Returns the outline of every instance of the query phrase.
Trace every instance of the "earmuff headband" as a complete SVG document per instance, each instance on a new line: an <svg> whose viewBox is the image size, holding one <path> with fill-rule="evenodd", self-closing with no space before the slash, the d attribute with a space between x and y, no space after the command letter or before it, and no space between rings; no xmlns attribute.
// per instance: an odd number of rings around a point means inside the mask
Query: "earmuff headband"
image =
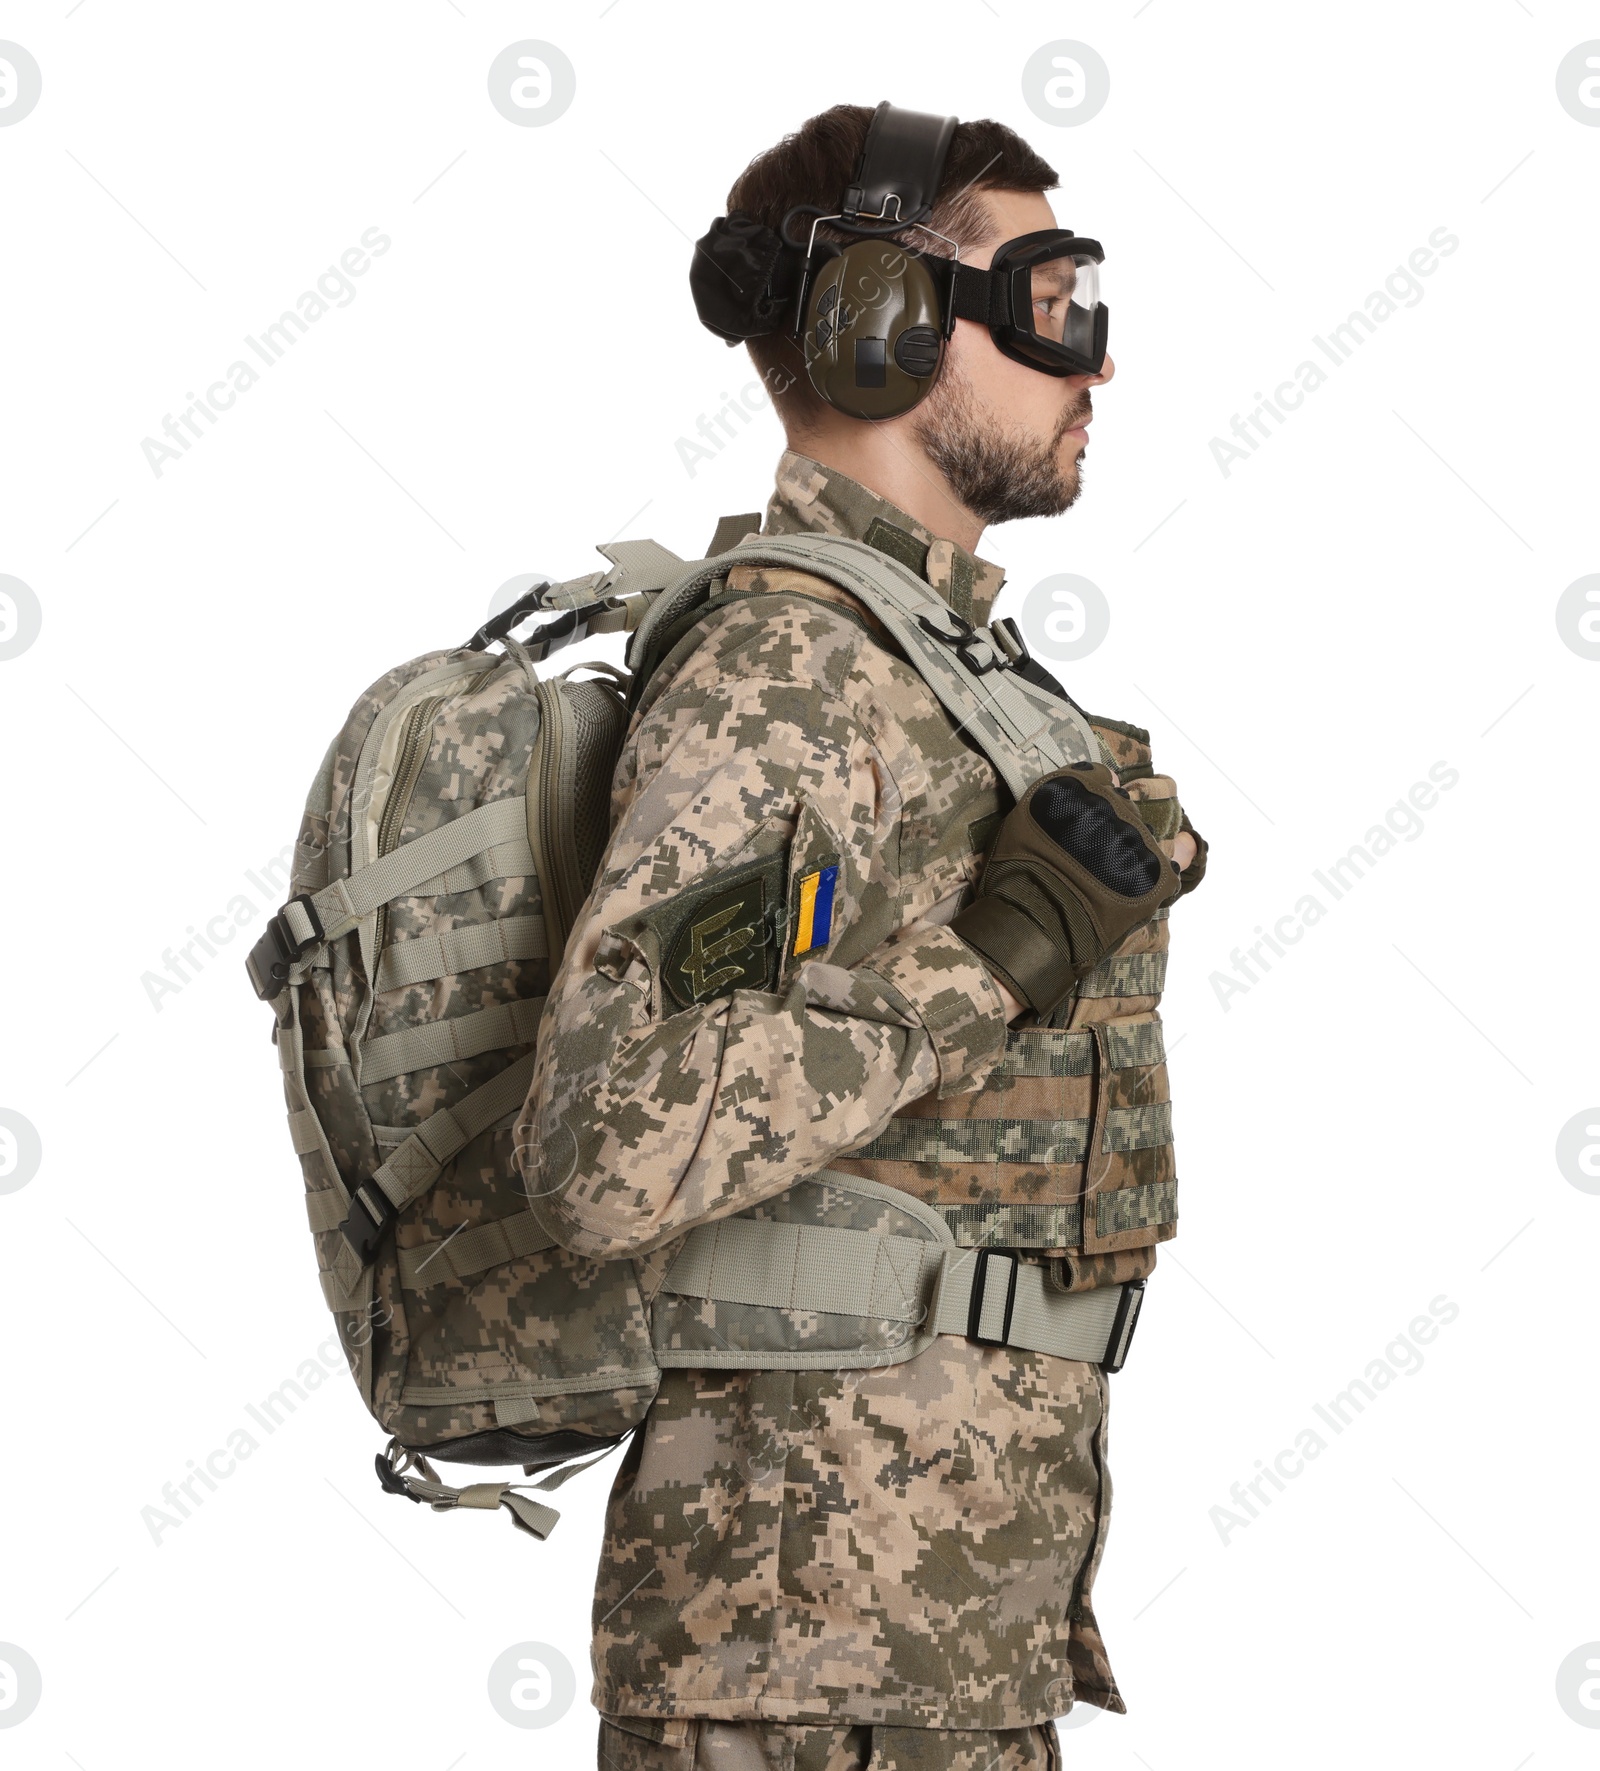
<svg viewBox="0 0 1600 1771"><path fill-rule="evenodd" d="M881 224L881 231L891 231L925 221L932 212L957 124L957 118L905 110L884 101L876 108L866 138L857 179L845 192L838 207L849 232L864 224Z"/></svg>

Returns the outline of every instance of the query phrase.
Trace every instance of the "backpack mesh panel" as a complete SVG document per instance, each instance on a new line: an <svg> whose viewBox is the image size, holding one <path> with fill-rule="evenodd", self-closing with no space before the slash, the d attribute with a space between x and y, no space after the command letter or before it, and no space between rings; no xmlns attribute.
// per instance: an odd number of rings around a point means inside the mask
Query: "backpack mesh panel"
<svg viewBox="0 0 1600 1771"><path fill-rule="evenodd" d="M590 888L602 859L609 834L610 786L628 718L626 706L619 688L608 680L590 680L567 682L566 695L573 720L576 755L575 802L573 808L574 841L585 892Z"/></svg>

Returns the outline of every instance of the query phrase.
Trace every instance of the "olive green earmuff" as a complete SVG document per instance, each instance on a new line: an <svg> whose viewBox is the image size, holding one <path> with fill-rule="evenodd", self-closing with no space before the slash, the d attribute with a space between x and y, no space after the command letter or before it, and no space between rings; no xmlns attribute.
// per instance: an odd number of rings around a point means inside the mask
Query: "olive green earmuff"
<svg viewBox="0 0 1600 1771"><path fill-rule="evenodd" d="M816 275L809 297L801 339L811 386L828 405L855 418L890 419L907 413L930 392L942 363L944 336L939 299L932 276L919 256L891 240L855 240L843 248Z"/></svg>

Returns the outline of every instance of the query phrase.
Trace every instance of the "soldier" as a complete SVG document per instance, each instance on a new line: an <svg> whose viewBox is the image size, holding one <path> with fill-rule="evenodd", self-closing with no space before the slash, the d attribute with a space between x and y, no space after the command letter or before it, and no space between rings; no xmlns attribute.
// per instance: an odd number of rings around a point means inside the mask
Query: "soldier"
<svg viewBox="0 0 1600 1771"><path fill-rule="evenodd" d="M742 566L646 684L613 782L614 835L552 987L519 1140L536 1213L563 1246L591 1258L638 1257L647 1297L697 1225L778 1214L806 1177L851 1177L874 1211L922 1213L976 1262L970 1333L940 1331L911 1359L726 1361L670 1370L614 1481L594 1609L600 1764L614 1771L978 1771L1059 1765L1054 1719L1075 1701L1124 1710L1090 1602L1109 1512L1104 1362L1038 1351L998 1313L997 1271L1076 1307L1118 1295L1118 1323L1176 1223L1175 1186L1159 1015L1169 904L1200 881L1206 853L1137 726L1083 714L1051 678L1062 731L1096 747L1012 801L999 777L860 601L806 572ZM761 533L853 537L909 565L969 624L987 624L1003 574L973 552L987 524L1063 512L1077 498L1094 388L1114 375L1091 277L1100 249L1058 228L1046 197L1057 175L1005 126L838 105L749 165L695 260L699 312L724 338L747 340L788 435ZM870 339L830 271L851 241L932 265L954 322L916 311L924 291L887 286ZM718 1303L709 1297L679 1319L710 1346L760 1345L763 1299ZM818 1315L786 1313L799 1347ZM1031 311L1005 309L1002 280Z"/></svg>

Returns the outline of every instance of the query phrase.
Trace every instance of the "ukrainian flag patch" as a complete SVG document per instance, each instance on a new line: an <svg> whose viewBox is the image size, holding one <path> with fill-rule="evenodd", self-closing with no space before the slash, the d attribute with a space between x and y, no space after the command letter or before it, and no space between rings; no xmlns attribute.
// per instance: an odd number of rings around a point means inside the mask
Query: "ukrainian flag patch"
<svg viewBox="0 0 1600 1771"><path fill-rule="evenodd" d="M807 872L800 878L795 913L795 936L791 951L793 955L802 955L826 946L830 942L835 886L839 864L833 863Z"/></svg>

